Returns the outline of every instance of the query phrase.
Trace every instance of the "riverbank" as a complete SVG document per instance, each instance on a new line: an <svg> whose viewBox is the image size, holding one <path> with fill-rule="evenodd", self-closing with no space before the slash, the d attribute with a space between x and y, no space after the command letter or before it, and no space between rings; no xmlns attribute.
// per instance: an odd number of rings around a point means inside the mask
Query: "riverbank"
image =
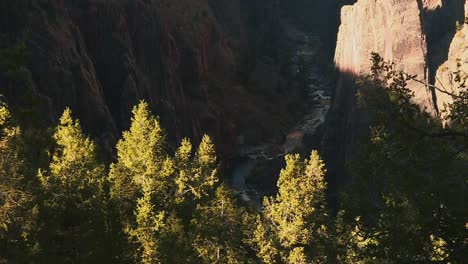
<svg viewBox="0 0 468 264"><path fill-rule="evenodd" d="M333 85L332 79L320 63L318 63L319 59L320 42L318 38L310 34L295 29L291 31L291 42L295 51L291 59L291 71L297 78L301 78L301 71L307 71L303 88L307 97L305 109L308 109L298 123L290 129L281 143L263 143L253 146L240 147L239 156L234 162L230 174L229 180L233 188L242 200L256 204L261 204L263 195L273 195L277 190L276 184L280 171L284 166L284 156L290 153L306 153L312 148L319 148L320 127L325 123L331 102L330 92Z"/></svg>

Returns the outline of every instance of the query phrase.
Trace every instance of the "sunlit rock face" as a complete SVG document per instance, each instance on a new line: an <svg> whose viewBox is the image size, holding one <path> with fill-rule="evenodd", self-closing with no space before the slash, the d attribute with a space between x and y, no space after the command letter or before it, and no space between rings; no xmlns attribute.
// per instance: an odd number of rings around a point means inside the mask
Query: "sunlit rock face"
<svg viewBox="0 0 468 264"><path fill-rule="evenodd" d="M422 15L421 18L423 26L423 30L426 36L428 48L427 60L429 71L429 81L432 85L436 82L435 77L437 69L447 60L450 46L455 34L455 25L458 20L460 24L464 19L464 8L465 0L420 0L419 4L422 11Z"/></svg>
<svg viewBox="0 0 468 264"><path fill-rule="evenodd" d="M442 0L423 0L422 2L425 9L432 10L436 10L434 9L438 8L442 6Z"/></svg>
<svg viewBox="0 0 468 264"><path fill-rule="evenodd" d="M441 89L453 94L457 94L462 83L456 79L458 73L463 81L467 77L468 69L468 24L465 24L462 29L455 33L455 36L451 43L448 55L448 59L438 68L437 72L435 85ZM447 104L453 103L453 98L449 95L440 91L436 91L437 97L437 102L439 109L443 110ZM465 4L465 16L468 16L468 1ZM464 81L466 85L468 85L468 81Z"/></svg>
<svg viewBox="0 0 468 264"><path fill-rule="evenodd" d="M339 70L357 75L369 73L371 65L370 56L372 52L378 52L385 60L393 62L401 69L411 74L416 74L420 80L427 80L427 45L421 22L421 11L417 0L360 0L352 6L346 6L342 8L341 17L341 25L339 31L335 57L335 64ZM415 93L415 101L423 107L427 107L429 111L433 111L432 96L430 91L423 84L412 82L408 85ZM426 3L431 6L435 3Z"/></svg>
<svg viewBox="0 0 468 264"><path fill-rule="evenodd" d="M455 23L464 19L464 8L467 4L465 0L359 0L353 5L344 6L341 11L341 19L334 61L339 72L337 84L324 140L326 148L325 155L329 166L329 174L333 175L332 179L339 183L344 182L348 179L343 165L348 162L359 147L360 139L365 138L369 130L369 124L372 116L367 109L359 109L356 105L356 91L355 78L359 75L370 73L371 62L370 57L371 52L377 52L388 61L394 62L398 68L402 69L408 73L418 75L418 79L433 84L443 83L446 87L453 86L454 77L453 73L457 65L457 58L461 58L464 63L462 67L466 67L467 61L466 46L468 42L466 38L466 28L459 32L455 33ZM438 92L429 90L426 85L415 82L411 82L408 87L415 92L415 102L435 116L443 109L443 104L450 101L447 96Z"/></svg>

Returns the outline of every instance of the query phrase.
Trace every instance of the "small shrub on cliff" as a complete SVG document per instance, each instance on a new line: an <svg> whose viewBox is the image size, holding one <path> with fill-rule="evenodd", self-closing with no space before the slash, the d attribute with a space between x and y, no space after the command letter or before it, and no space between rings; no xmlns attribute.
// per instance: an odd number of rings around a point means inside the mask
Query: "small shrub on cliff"
<svg viewBox="0 0 468 264"><path fill-rule="evenodd" d="M459 21L456 21L455 27L456 31L457 32L461 31L463 29L463 25L461 25Z"/></svg>

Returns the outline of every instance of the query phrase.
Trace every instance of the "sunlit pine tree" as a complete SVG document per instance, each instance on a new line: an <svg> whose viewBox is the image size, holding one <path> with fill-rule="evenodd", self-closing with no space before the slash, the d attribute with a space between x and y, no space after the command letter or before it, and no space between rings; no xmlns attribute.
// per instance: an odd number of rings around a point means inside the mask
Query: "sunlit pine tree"
<svg viewBox="0 0 468 264"><path fill-rule="evenodd" d="M95 144L83 134L79 121L73 119L70 109L66 109L60 119L60 123L55 131L54 138L56 145L52 155L52 160L48 169L39 172L39 178L41 182L44 195L40 212L41 224L41 249L42 257L52 262L89 262L102 261L106 250L105 234L106 230L105 221L106 212L102 185L105 177L104 166L97 161Z"/></svg>

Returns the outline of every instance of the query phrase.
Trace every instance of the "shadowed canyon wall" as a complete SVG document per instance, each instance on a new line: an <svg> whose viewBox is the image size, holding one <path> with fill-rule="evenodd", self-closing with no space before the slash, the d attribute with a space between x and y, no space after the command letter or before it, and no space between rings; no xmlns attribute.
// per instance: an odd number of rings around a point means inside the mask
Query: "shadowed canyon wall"
<svg viewBox="0 0 468 264"><path fill-rule="evenodd" d="M355 5L342 7L341 22L335 55L335 63L338 70L358 75L369 73L371 65L370 52L377 52L387 61L391 61L397 64L400 69L412 74L417 74L422 80L427 80L427 50L426 37L423 31L421 20L422 10L420 10L417 1L395 0L383 0L379 1L358 1ZM428 90L421 84L415 82L410 84L411 89L416 92L416 101L425 107L432 108L431 97Z"/></svg>
<svg viewBox="0 0 468 264"><path fill-rule="evenodd" d="M457 33L456 31L450 45L449 52L447 53L446 60L438 67L436 76L435 77L435 85L444 91L454 94L458 94L459 90L458 88L463 85L468 86L468 83L462 83L462 80L466 80L466 74L468 73L468 26L465 21L465 25ZM445 104L453 102L452 97L447 94L440 91L436 91L438 108L444 110ZM465 4L465 17L468 17L468 1ZM463 77L459 81L457 77ZM460 74L465 76L456 76Z"/></svg>
<svg viewBox="0 0 468 264"><path fill-rule="evenodd" d="M131 108L141 99L147 100L169 133L172 145L186 135L198 141L203 133L213 135L221 157L235 156L240 141L246 145L267 141L282 144L285 136L306 111L304 91L295 76L291 76L290 65L294 52L287 40L288 32L302 31L314 41L320 41L321 65L335 64L337 71L337 83L327 124L323 129L323 149L333 182L345 181L344 166L354 152L359 138L367 134L369 118L366 113L358 110L355 104L355 77L369 72L371 51L378 52L400 68L430 83L437 83L436 79L447 85L453 81L452 69L460 57L466 59L466 28L455 33L455 22L463 20L465 0L309 0L274 1L268 0L161 0L155 1L133 0L86 0L76 1L54 0L0 0L0 50L24 44L24 62L14 73L0 74L0 94L26 121L54 125L65 107L70 106L83 125L106 149L111 150L121 131L129 126ZM416 102L436 114L447 98L414 81L409 87L416 93Z"/></svg>
<svg viewBox="0 0 468 264"><path fill-rule="evenodd" d="M39 114L33 118L49 125L54 124L65 107L69 105L86 129L109 148L117 139L120 131L128 127L131 109L139 100L146 99L169 132L171 142L176 142L186 135L197 141L203 133L208 133L214 137L222 154L233 153L239 134L243 136L246 143L267 139L280 139L289 127L300 117L302 92L292 80L282 72L288 58L283 53L282 27L279 23L278 5L270 1L262 0L211 1L171 0L152 1L132 0L125 1L105 0L63 1L58 0L18 1L0 0L1 49L24 43L24 64L14 76L0 76L0 94L4 94L8 103L15 108Z"/></svg>

